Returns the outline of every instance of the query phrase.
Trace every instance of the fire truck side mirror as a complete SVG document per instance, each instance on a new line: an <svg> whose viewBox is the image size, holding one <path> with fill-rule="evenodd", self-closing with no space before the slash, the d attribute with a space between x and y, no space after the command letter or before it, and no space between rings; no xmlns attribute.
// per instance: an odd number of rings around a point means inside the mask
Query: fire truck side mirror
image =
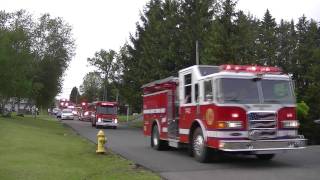
<svg viewBox="0 0 320 180"><path fill-rule="evenodd" d="M314 120L314 124L315 123L320 125L320 119L316 120Z"/></svg>

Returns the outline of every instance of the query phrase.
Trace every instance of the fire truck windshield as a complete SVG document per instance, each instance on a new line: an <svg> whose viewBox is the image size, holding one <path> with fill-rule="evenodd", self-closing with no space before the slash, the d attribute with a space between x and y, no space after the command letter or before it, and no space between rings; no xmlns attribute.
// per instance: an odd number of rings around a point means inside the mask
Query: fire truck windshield
<svg viewBox="0 0 320 180"><path fill-rule="evenodd" d="M258 78L250 79L228 78L221 78L219 81L219 86L217 96L217 101L220 103L230 103L253 104L258 104L262 103L267 104L289 104L294 103L294 96L292 92L291 83L287 80L279 80L257 79ZM259 94L259 87L262 90Z"/></svg>
<svg viewBox="0 0 320 180"><path fill-rule="evenodd" d="M117 108L114 106L97 106L97 113L100 114L117 114Z"/></svg>

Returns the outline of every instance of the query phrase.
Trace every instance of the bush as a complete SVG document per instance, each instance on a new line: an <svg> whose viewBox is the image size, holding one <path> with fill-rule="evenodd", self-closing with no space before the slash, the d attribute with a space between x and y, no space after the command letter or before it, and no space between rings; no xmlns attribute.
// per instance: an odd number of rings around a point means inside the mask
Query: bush
<svg viewBox="0 0 320 180"><path fill-rule="evenodd" d="M300 124L299 132L305 136L308 140L308 144L320 144L320 134L317 132L320 132L320 125L316 124L313 119L309 116L309 106L303 101L299 102L301 103L297 103L297 115L301 125Z"/></svg>

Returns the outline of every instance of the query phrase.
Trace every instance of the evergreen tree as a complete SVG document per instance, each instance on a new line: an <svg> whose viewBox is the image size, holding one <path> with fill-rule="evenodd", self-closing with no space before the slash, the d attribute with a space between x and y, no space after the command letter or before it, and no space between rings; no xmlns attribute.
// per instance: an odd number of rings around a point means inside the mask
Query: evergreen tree
<svg viewBox="0 0 320 180"><path fill-rule="evenodd" d="M260 34L258 44L258 55L259 61L258 63L262 65L269 65L273 66L276 65L276 50L277 46L276 27L277 25L274 18L271 15L268 9L267 10L261 23L259 30L260 30Z"/></svg>
<svg viewBox="0 0 320 180"><path fill-rule="evenodd" d="M288 22L281 20L279 26L277 34L278 43L277 54L277 61L276 65L282 67L285 72L292 72L292 69L294 65L294 55L296 47L296 33L294 27L294 21Z"/></svg>
<svg viewBox="0 0 320 180"><path fill-rule="evenodd" d="M228 63L236 63L235 46L236 34L235 36L236 31L236 27L233 21L236 15L235 9L236 3L231 0L227 0L222 2L222 10L220 15L216 14L215 19L212 24L210 28L210 32L207 36L205 51L206 61L205 59L206 64L212 64L216 65Z"/></svg>
<svg viewBox="0 0 320 180"><path fill-rule="evenodd" d="M231 45L234 46L235 52L234 58L236 64L256 64L257 56L257 51L256 40L258 39L259 35L258 29L259 25L259 21L251 16L252 15L246 15L241 11L240 11L236 14L236 18L234 23L235 25L234 43Z"/></svg>
<svg viewBox="0 0 320 180"><path fill-rule="evenodd" d="M76 104L79 104L80 100L80 94L77 87L73 87L70 94L69 99L70 101Z"/></svg>
<svg viewBox="0 0 320 180"><path fill-rule="evenodd" d="M179 3L181 4L181 8L180 12L181 16L181 22L180 26L181 32L180 40L182 44L180 54L183 58L181 60L180 69L196 64L196 43L198 40L199 46L200 64L210 62L212 54L209 50L211 47L207 40L210 29L212 26L212 21L213 17L218 11L218 3L214 0L183 0Z"/></svg>

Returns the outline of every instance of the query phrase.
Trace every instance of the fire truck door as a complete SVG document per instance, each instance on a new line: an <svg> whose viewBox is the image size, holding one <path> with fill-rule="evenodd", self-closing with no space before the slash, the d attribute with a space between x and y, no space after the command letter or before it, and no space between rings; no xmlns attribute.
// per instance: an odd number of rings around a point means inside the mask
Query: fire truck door
<svg viewBox="0 0 320 180"><path fill-rule="evenodd" d="M178 122L179 118L174 114L179 114L177 113L173 113L178 109L174 107L177 105L178 105L175 101L174 96L172 91L169 91L167 95L168 97L167 113L168 131L168 138L171 139L178 139L179 135Z"/></svg>

